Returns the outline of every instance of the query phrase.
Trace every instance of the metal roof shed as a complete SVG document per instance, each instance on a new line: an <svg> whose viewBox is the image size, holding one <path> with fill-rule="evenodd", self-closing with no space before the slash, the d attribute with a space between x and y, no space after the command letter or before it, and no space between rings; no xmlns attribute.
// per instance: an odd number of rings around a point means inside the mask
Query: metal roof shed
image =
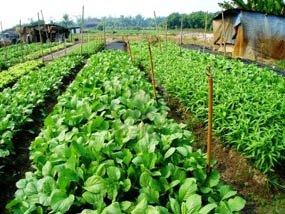
<svg viewBox="0 0 285 214"><path fill-rule="evenodd" d="M233 46L232 54L233 52L233 57L242 58L246 58L254 60L258 57L278 59L285 59L285 17L265 14L257 12L249 11L238 9L231 9L224 12L224 31L223 28L222 14L220 14L214 18L213 22L214 40L214 44L218 45L222 45L225 39L226 46Z"/></svg>

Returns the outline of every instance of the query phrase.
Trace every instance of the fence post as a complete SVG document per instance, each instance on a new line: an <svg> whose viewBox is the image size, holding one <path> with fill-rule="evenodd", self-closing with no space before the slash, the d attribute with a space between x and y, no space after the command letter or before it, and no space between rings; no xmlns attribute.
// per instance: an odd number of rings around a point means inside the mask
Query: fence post
<svg viewBox="0 0 285 214"><path fill-rule="evenodd" d="M131 61L134 62L133 54L132 53L131 46L129 40L127 40L128 51L131 58Z"/></svg>
<svg viewBox="0 0 285 214"><path fill-rule="evenodd" d="M168 25L166 21L166 26L165 30L166 30L165 36L166 44L166 53L168 53Z"/></svg>
<svg viewBox="0 0 285 214"><path fill-rule="evenodd" d="M105 30L106 26L105 19L104 17L103 29L104 33L104 44L106 47L106 28Z"/></svg>
<svg viewBox="0 0 285 214"><path fill-rule="evenodd" d="M207 67L208 85L208 134L207 151L207 173L209 174L211 171L211 153L212 135L212 124L213 106L213 77L211 73L211 68L209 64Z"/></svg>
<svg viewBox="0 0 285 214"><path fill-rule="evenodd" d="M50 50L52 59L53 59L53 54L51 42L51 38L49 38L48 33L48 27L46 26L44 16L42 10L41 11L42 20L43 20L46 31L47 42L48 42L50 46Z"/></svg>
<svg viewBox="0 0 285 214"><path fill-rule="evenodd" d="M21 42L21 54L22 62L26 61L24 59L24 57L23 43L23 42L21 37L20 36ZM19 26L20 30L18 31L20 31L20 35L22 35L21 30L22 32L22 28L21 21L20 19Z"/></svg>
<svg viewBox="0 0 285 214"><path fill-rule="evenodd" d="M149 57L150 63L151 73L151 77L153 89L154 98L157 102L157 98L156 87L154 74L153 61L151 47L150 42L148 42L148 47Z"/></svg>

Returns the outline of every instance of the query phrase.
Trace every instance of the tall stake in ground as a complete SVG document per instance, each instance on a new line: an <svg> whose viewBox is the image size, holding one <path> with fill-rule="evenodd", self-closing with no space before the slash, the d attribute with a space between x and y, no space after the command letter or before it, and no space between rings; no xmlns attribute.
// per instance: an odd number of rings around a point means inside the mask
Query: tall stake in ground
<svg viewBox="0 0 285 214"><path fill-rule="evenodd" d="M80 52L82 56L83 46L83 31L84 17L84 5L82 8L82 12L81 27L81 41L80 39L81 45L81 50L80 48L81 51Z"/></svg>
<svg viewBox="0 0 285 214"><path fill-rule="evenodd" d="M208 82L208 119L208 135L207 152L207 173L209 174L211 170L211 153L212 135L212 124L213 106L213 77L211 73L210 66L209 64L207 68Z"/></svg>
<svg viewBox="0 0 285 214"><path fill-rule="evenodd" d="M226 56L226 45L225 30L225 26L224 13L222 9L222 18L223 32L223 42L224 52L224 56Z"/></svg>
<svg viewBox="0 0 285 214"><path fill-rule="evenodd" d="M183 41L183 16L182 14L181 21L181 28L180 41L180 56L182 51L181 49L182 47L181 48Z"/></svg>
<svg viewBox="0 0 285 214"><path fill-rule="evenodd" d="M134 62L133 56L130 43L128 39L127 41L128 51L132 62Z"/></svg>
<svg viewBox="0 0 285 214"><path fill-rule="evenodd" d="M204 37L203 52L204 53L205 52L206 40L207 27L208 23L208 11L207 11L205 19L205 24Z"/></svg>
<svg viewBox="0 0 285 214"><path fill-rule="evenodd" d="M44 61L43 54L44 56L43 51L43 43L41 31L40 24L40 18L39 13L37 13L38 17L38 27L40 39L41 45L42 58Z"/></svg>
<svg viewBox="0 0 285 214"><path fill-rule="evenodd" d="M106 28L105 30L106 26L105 19L104 17L103 27L104 37L104 44L106 47Z"/></svg>
<svg viewBox="0 0 285 214"><path fill-rule="evenodd" d="M160 34L158 25L156 16L156 12L154 10L154 15L156 28L157 32L157 36L160 47L160 51L162 51L162 49L160 41Z"/></svg>
<svg viewBox="0 0 285 214"><path fill-rule="evenodd" d="M21 43L21 54L22 62L24 62L24 55L23 42L24 42L20 36ZM20 27L19 32L21 33L19 33L21 36L22 32L22 30L21 19L19 23L19 29Z"/></svg>
<svg viewBox="0 0 285 214"><path fill-rule="evenodd" d="M153 90L154 98L157 102L156 84L155 81L154 72L153 61L151 47L150 42L148 42L148 47L149 57L150 63L151 75Z"/></svg>
<svg viewBox="0 0 285 214"><path fill-rule="evenodd" d="M48 27L46 26L44 16L42 11L41 9L41 14L44 25L46 30L46 34L47 42L48 42L50 46L50 50L52 59L53 59L53 54L51 42L51 38L49 38L48 33Z"/></svg>
<svg viewBox="0 0 285 214"><path fill-rule="evenodd" d="M165 35L166 47L166 53L168 53L168 24L166 20L165 32L166 31Z"/></svg>
<svg viewBox="0 0 285 214"><path fill-rule="evenodd" d="M7 50L6 43L7 42L3 41L4 43L5 55L5 59L7 62L8 58L8 54ZM1 26L1 33L3 33L3 26L2 21L0 22Z"/></svg>

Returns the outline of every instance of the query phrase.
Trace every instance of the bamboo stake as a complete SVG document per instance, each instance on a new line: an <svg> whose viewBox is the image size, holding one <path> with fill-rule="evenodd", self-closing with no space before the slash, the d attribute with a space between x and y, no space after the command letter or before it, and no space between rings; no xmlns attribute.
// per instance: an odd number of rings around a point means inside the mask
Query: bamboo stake
<svg viewBox="0 0 285 214"><path fill-rule="evenodd" d="M48 27L46 26L44 16L42 11L41 9L41 14L44 25L46 30L46 34L47 42L48 42L50 46L50 50L52 59L53 59L53 54L51 42L51 38L49 38L48 33Z"/></svg>
<svg viewBox="0 0 285 214"><path fill-rule="evenodd" d="M132 53L131 46L129 42L129 40L127 41L128 51L131 58L131 61L134 62L133 54Z"/></svg>
<svg viewBox="0 0 285 214"><path fill-rule="evenodd" d="M151 73L151 77L153 89L154 98L157 102L157 98L156 87L154 74L153 61L151 47L150 42L148 42L148 47L149 57L150 63Z"/></svg>
<svg viewBox="0 0 285 214"><path fill-rule="evenodd" d="M81 42L80 40L81 44L81 50L80 48L81 51L80 52L82 56L83 47L83 43L82 45L83 39L83 30L84 16L84 5L82 8L82 13L81 28Z"/></svg>
<svg viewBox="0 0 285 214"><path fill-rule="evenodd" d="M89 56L89 44L90 46L89 42L90 38L89 37L89 29L87 32L87 53Z"/></svg>
<svg viewBox="0 0 285 214"><path fill-rule="evenodd" d="M104 35L104 44L106 47L106 31L105 26L106 28L105 19L104 17L103 27Z"/></svg>
<svg viewBox="0 0 285 214"><path fill-rule="evenodd" d="M183 40L183 16L182 14L181 21L181 30L180 43L180 54L181 56L182 48L181 50L182 46L181 48Z"/></svg>
<svg viewBox="0 0 285 214"><path fill-rule="evenodd" d="M166 53L168 53L168 25L166 21L166 30L165 28L166 32L165 36L166 44Z"/></svg>
<svg viewBox="0 0 285 214"><path fill-rule="evenodd" d="M41 45L42 58L43 57L44 53L43 55L43 44L41 32L40 25L39 21L40 23L39 13L37 13L38 17L38 27L40 39ZM44 59L44 58L41 59L45 60Z"/></svg>
<svg viewBox="0 0 285 214"><path fill-rule="evenodd" d="M205 24L204 37L203 54L205 52L206 40L207 27L208 23L208 11L207 11L205 20Z"/></svg>
<svg viewBox="0 0 285 214"><path fill-rule="evenodd" d="M162 51L162 49L160 39L160 34L158 25L157 21L156 12L154 11L155 24L156 26L157 34L158 42L160 47L160 51Z"/></svg>
<svg viewBox="0 0 285 214"><path fill-rule="evenodd" d="M212 75L210 71L210 66L209 64L207 68L208 72L207 74L208 76L208 113L208 135L207 152L207 173L209 174L211 171L211 153L212 135L212 124L213 106L213 79Z"/></svg>
<svg viewBox="0 0 285 214"><path fill-rule="evenodd" d="M226 47L225 32L225 26L224 13L222 9L222 18L223 32L223 40L224 52L224 56L226 56Z"/></svg>
<svg viewBox="0 0 285 214"><path fill-rule="evenodd" d="M22 38L21 41L21 54L22 62L26 61L24 60L24 56L23 43ZM20 27L19 25L20 29L20 34L22 29L21 21L21 19L19 23Z"/></svg>
<svg viewBox="0 0 285 214"><path fill-rule="evenodd" d="M5 56L5 60L8 61L8 53L5 40L4 41ZM1 33L3 33L3 26L2 21L0 22L1 26Z"/></svg>

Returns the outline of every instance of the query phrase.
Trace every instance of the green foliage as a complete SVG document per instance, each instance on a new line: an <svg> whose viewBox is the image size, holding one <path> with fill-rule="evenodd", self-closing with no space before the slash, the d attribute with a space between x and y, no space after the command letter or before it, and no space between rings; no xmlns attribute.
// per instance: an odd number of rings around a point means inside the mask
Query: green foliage
<svg viewBox="0 0 285 214"><path fill-rule="evenodd" d="M161 98L155 103L152 94L152 85L144 78L144 74L134 67L126 53L113 51L100 53L92 57L63 95L59 97L58 102L53 111L45 120L45 125L40 134L31 145L30 157L35 171L26 173L25 177L17 182L17 191L14 199L7 206L11 213L54 213L113 214L125 213L134 214L161 214L174 213L178 214L195 213L199 214L214 213L222 213L226 209L228 213L238 213L245 205L245 200L235 197L228 186L222 185L219 181L219 173L215 170L207 177L206 172L206 156L199 151L193 151L191 144L194 140L190 132L184 129L185 125L176 123L172 120L167 118L168 109Z"/></svg>
<svg viewBox="0 0 285 214"><path fill-rule="evenodd" d="M183 16L183 28L199 29L203 29L205 28L205 24L206 16L207 13L202 11L197 11L199 12L193 12L189 14L184 14L174 13L170 14L167 18L167 23L170 29L174 29L176 28L180 29L181 25L181 20ZM208 24L207 29L212 29L212 21L215 16L216 16L216 13L208 13Z"/></svg>
<svg viewBox="0 0 285 214"><path fill-rule="evenodd" d="M3 162L3 158L5 158L14 152L14 146L12 140L14 136L21 128L24 125L31 121L30 117L34 109L44 103L45 97L47 97L51 91L56 90L60 84L63 78L71 73L73 68L80 64L82 59L81 57L68 57L59 59L38 70L31 71L20 79L12 88L5 88L0 94L0 153L1 165Z"/></svg>
<svg viewBox="0 0 285 214"><path fill-rule="evenodd" d="M285 5L284 0L246 0L248 1L242 0L232 0L230 1L225 1L222 3L220 3L220 6L226 9L238 8L248 10L260 12L269 14L285 16Z"/></svg>
<svg viewBox="0 0 285 214"><path fill-rule="evenodd" d="M9 67L21 62L28 60L32 60L41 57L43 52L44 55L56 50L60 48L62 49L63 48L63 44L51 43L43 43L45 44L37 43L33 43L31 44L21 44L11 45L7 47L7 52L5 48L0 48L0 73L2 69L3 70L8 69ZM7 53L7 61L6 58L6 54ZM70 45L72 44L68 44L68 46Z"/></svg>
<svg viewBox="0 0 285 214"><path fill-rule="evenodd" d="M160 85L165 88L168 93L175 97L192 112L195 113L196 117L205 124L207 123L208 113L208 88L206 72L206 68L209 63L214 74L214 98L213 128L215 132L222 140L224 144L233 146L248 159L254 162L255 166L265 173L272 172L279 166L285 163L285 159L284 155L285 149L285 114L285 82L284 78L269 70L259 68L255 65L246 65L239 61L226 59L221 56L216 56L188 50L182 50L182 56L179 56L179 47L173 44L168 44L168 55L165 50L161 52L159 48L153 46L153 53L156 77ZM133 44L134 55L142 56L142 63L147 69L149 65L147 47L145 44Z"/></svg>
<svg viewBox="0 0 285 214"><path fill-rule="evenodd" d="M86 58L104 49L104 42L100 41L91 41L88 43L83 43L82 46L82 55ZM81 53L81 45L79 45L70 52L69 51L68 55L80 55Z"/></svg>
<svg viewBox="0 0 285 214"><path fill-rule="evenodd" d="M7 86L9 84L16 81L17 79L26 74L34 70L37 70L42 63L38 61L27 61L27 62L19 64L9 68L8 70L1 72L0 79L0 90Z"/></svg>

